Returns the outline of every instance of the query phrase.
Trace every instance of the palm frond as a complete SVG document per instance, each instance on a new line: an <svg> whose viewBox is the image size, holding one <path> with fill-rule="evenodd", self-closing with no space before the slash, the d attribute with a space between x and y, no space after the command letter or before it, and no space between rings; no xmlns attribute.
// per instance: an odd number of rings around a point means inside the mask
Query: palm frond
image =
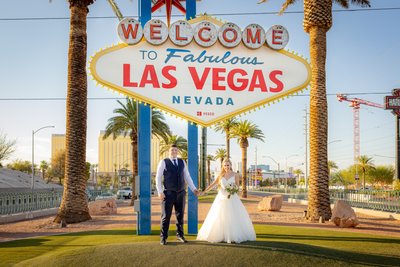
<svg viewBox="0 0 400 267"><path fill-rule="evenodd" d="M342 7L347 9L348 7L349 9L349 4L348 0L334 0L336 3Z"/></svg>
<svg viewBox="0 0 400 267"><path fill-rule="evenodd" d="M215 123L214 130L217 132L226 133L228 136L230 133L230 129L232 129L238 122L236 118L234 117L222 121L216 124Z"/></svg>
<svg viewBox="0 0 400 267"><path fill-rule="evenodd" d="M216 150L215 154L214 159L220 159L221 161L225 158L227 153L226 149L220 148Z"/></svg>
<svg viewBox="0 0 400 267"><path fill-rule="evenodd" d="M250 138L257 139L263 142L265 137L262 131L258 128L258 126L251 122L247 120L243 120L245 121L240 121L237 126L233 128L232 133L232 137L237 138L239 143L239 140L245 138L245 139Z"/></svg>
<svg viewBox="0 0 400 267"><path fill-rule="evenodd" d="M295 4L297 0L286 0L282 6L280 12L279 10L279 15L282 15L288 7L289 6Z"/></svg>
<svg viewBox="0 0 400 267"><path fill-rule="evenodd" d="M370 2L370 0L351 0L351 4L358 6L365 7L371 7ZM335 0L333 1L342 7L347 9L348 7L349 9L349 0Z"/></svg>
<svg viewBox="0 0 400 267"><path fill-rule="evenodd" d="M175 145L177 146L181 153L187 152L188 148L187 141L186 139L180 136L176 135L171 135L165 140L161 140L160 149L160 153L161 155L169 150L170 146L174 144Z"/></svg>

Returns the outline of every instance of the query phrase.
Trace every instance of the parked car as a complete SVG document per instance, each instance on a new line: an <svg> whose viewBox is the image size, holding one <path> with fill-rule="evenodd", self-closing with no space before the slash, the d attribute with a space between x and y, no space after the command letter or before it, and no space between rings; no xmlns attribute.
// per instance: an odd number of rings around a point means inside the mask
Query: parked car
<svg viewBox="0 0 400 267"><path fill-rule="evenodd" d="M86 194L87 200L88 202L93 201L94 201L96 197L92 194L91 193L87 188L86 190Z"/></svg>
<svg viewBox="0 0 400 267"><path fill-rule="evenodd" d="M95 200L106 199L115 198L115 195L111 194L113 193L108 192L104 192L102 193L95 198Z"/></svg>
<svg viewBox="0 0 400 267"><path fill-rule="evenodd" d="M124 199L131 199L132 197L132 189L129 187L124 187L117 191L117 198L119 199L123 198Z"/></svg>

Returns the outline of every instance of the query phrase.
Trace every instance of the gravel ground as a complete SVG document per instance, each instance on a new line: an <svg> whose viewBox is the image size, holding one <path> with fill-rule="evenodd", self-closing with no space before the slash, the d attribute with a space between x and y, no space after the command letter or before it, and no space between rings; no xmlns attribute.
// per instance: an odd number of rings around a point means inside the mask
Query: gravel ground
<svg viewBox="0 0 400 267"><path fill-rule="evenodd" d="M310 223L303 219L303 214L307 206L284 202L281 211L277 212L263 212L257 211L257 205L261 197L253 196L249 196L248 201L244 203L254 224L260 224L278 225L317 228L323 228L338 231L347 231L400 237L400 221L393 219L375 217L362 214L357 214L361 224L355 228L347 229L338 228L332 222L321 223ZM106 216L92 216L92 220L80 223L68 225L66 228L60 228L58 224L53 223L54 216L45 217L19 222L0 225L0 242L30 237L52 235L64 233L87 231L94 230L120 228L134 228L136 225L136 217L133 211L133 207L129 207L129 201L118 203L118 214ZM157 198L153 198L152 205L152 224L157 226L160 222L160 203ZM199 203L199 223L203 222L212 203ZM171 229L175 229L174 214L171 220ZM187 220L187 213L185 217Z"/></svg>

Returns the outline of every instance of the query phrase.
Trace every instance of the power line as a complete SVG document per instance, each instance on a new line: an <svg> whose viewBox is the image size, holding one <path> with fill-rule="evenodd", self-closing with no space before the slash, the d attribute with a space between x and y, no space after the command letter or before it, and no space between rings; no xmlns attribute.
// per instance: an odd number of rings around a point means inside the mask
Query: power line
<svg viewBox="0 0 400 267"><path fill-rule="evenodd" d="M52 97L54 98L49 97L45 97L43 98L0 98L0 101L64 101L67 99L64 97ZM88 97L87 100L122 100L126 99L126 97ZM389 92L374 92L368 93L364 92L366 93L346 93L346 95L391 95L391 93ZM293 95L289 97L294 97L311 96L308 94L302 94L300 95ZM327 94L327 96L336 96L336 93L329 93L331 94Z"/></svg>
<svg viewBox="0 0 400 267"><path fill-rule="evenodd" d="M385 7L383 8L371 8L365 9L367 8L349 9L338 9L332 10L332 13L355 12L388 11L395 11L400 10L400 7ZM30 21L51 20L69 20L71 17L20 17L18 18L0 18L0 21ZM207 15L214 16L243 16L266 15L276 15L280 12L274 11L268 12L249 12L227 13L213 13ZM116 16L90 16L86 19L117 19ZM305 11L287 11L283 14L303 14ZM154 15L151 17L167 17L164 15ZM172 17L180 17L183 15L172 15ZM126 17L134 17L138 15L130 15Z"/></svg>
<svg viewBox="0 0 400 267"><path fill-rule="evenodd" d="M342 93L348 96L353 95L392 95L392 93L390 92L356 92L352 93ZM336 97L338 93L328 93L325 95L330 96L334 96ZM310 94L300 94L298 95L291 95L294 96L310 96Z"/></svg>
<svg viewBox="0 0 400 267"><path fill-rule="evenodd" d="M55 97L53 98L0 98L0 101L65 101L66 99L67 98ZM125 97L106 97L102 98L98 97L88 97L87 100L123 100L127 98Z"/></svg>

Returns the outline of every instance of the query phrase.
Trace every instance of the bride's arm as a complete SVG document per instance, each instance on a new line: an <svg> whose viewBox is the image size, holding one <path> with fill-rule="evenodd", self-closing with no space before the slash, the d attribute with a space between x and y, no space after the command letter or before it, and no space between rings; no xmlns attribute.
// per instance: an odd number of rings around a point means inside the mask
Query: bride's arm
<svg viewBox="0 0 400 267"><path fill-rule="evenodd" d="M218 178L216 178L213 183L208 186L203 192L204 193L206 193L216 186L218 181Z"/></svg>

